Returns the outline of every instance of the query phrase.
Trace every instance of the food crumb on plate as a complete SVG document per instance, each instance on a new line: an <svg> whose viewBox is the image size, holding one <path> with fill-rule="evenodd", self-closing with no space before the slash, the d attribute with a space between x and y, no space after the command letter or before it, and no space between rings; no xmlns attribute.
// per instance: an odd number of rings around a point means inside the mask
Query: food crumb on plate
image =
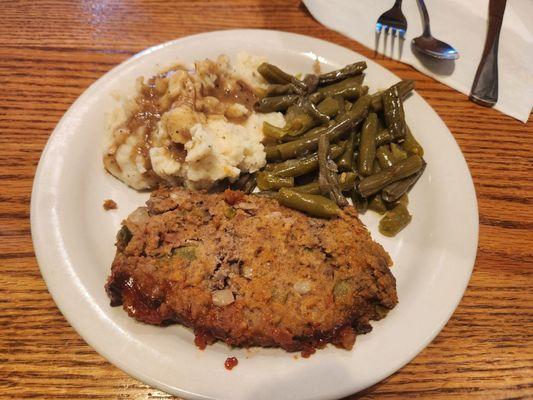
<svg viewBox="0 0 533 400"><path fill-rule="evenodd" d="M228 357L225 361L224 365L227 370L231 370L236 366L238 365L238 359L235 357Z"/></svg>
<svg viewBox="0 0 533 400"><path fill-rule="evenodd" d="M111 210L117 209L118 207L117 203L114 200L110 199L106 199L105 201L104 199L103 206L104 210L108 211Z"/></svg>
<svg viewBox="0 0 533 400"><path fill-rule="evenodd" d="M313 70L314 74L319 75L321 74L321 64L318 58L316 58L313 64Z"/></svg>

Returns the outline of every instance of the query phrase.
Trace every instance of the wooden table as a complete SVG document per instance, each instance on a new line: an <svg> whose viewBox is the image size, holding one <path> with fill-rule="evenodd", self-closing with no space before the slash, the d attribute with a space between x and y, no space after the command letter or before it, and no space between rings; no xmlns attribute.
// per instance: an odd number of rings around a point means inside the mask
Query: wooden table
<svg viewBox="0 0 533 400"><path fill-rule="evenodd" d="M300 2L287 0L195 1L181 2L158 0L133 1L89 0L2 1L0 31L0 390L0 398L68 398L135 399L172 397L133 379L107 362L83 341L58 311L41 277L34 255L30 233L29 209L33 176L42 150L55 125L74 100L93 82L113 67L144 48L169 40L204 31L234 28L270 28L300 33L335 42L374 59L374 52L316 23ZM418 91L445 121L461 147L472 173L478 198L480 215L480 242L474 273L462 302L450 321L430 346L398 373L353 398L400 398L415 396L442 398L533 398L533 278L532 274L533 224L533 119L525 125L496 111L474 105L463 95L398 62L379 57L375 60L402 78L416 79Z"/></svg>

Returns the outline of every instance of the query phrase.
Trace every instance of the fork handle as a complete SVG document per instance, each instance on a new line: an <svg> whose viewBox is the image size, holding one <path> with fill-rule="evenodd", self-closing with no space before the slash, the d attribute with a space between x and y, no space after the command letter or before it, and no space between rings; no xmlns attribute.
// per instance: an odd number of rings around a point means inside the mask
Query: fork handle
<svg viewBox="0 0 533 400"><path fill-rule="evenodd" d="M470 98L473 102L484 106L491 107L497 102L498 96L498 52L499 38L506 4L506 0L490 0L489 7L489 24L485 44L480 63L478 67L471 91Z"/></svg>

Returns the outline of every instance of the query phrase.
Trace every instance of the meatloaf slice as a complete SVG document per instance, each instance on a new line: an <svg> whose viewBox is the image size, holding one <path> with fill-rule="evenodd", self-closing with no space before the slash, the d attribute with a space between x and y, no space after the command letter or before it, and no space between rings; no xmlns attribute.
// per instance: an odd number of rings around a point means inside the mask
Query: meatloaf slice
<svg viewBox="0 0 533 400"><path fill-rule="evenodd" d="M106 287L112 306L122 305L129 315L146 323L160 325L176 322L194 328L199 346L202 338L209 343L219 338L231 346L279 346L289 351L310 350L330 342L348 349L352 347L357 333L365 333L372 329L368 321L380 319L397 304L395 280L389 269L391 259L381 246L372 240L353 207L346 207L339 218L329 220L310 217L280 205L274 200L229 191L219 194L208 194L177 188L154 191L146 206L137 209L125 220L117 236L117 251Z"/></svg>

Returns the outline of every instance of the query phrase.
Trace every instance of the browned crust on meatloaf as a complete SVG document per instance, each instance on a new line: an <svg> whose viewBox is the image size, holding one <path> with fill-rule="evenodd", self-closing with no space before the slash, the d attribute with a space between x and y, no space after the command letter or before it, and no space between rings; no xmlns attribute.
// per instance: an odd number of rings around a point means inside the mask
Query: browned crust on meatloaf
<svg viewBox="0 0 533 400"><path fill-rule="evenodd" d="M197 334L221 340L233 346L278 346L290 351L306 350L330 342L346 348L352 348L356 333L367 333L371 328L368 321L379 319L397 304L395 280L389 269L392 260L379 244L375 243L351 206L345 208L339 218L329 220L313 218L280 205L274 200L233 192L222 194L208 194L178 189L154 191L146 206L137 210L126 219L117 237L117 251L106 288L114 306L122 304L130 316L149 324L167 324L176 322L193 328ZM213 292L230 289L235 298L231 304L223 306L213 304ZM304 290L297 290L297 283L303 283Z"/></svg>

